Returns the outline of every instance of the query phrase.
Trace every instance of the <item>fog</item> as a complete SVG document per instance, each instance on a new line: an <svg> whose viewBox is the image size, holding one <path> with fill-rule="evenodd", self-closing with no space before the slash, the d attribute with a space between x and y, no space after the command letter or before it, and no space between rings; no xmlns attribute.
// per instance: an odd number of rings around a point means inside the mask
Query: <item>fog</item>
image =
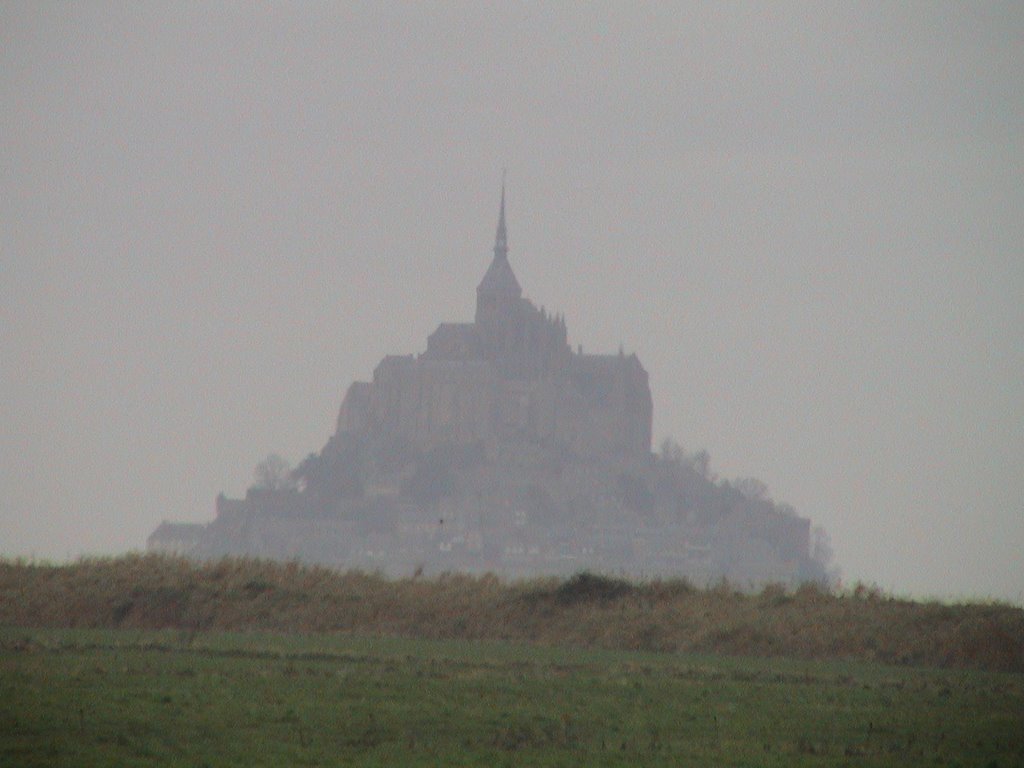
<svg viewBox="0 0 1024 768"><path fill-rule="evenodd" d="M844 582L866 581L903 595L1024 600L1024 101L1024 9L1018 4L843 4L591 6L256 4L5 4L0 7L0 541L0 555L55 559L139 549L161 519L208 522L216 493L243 494L257 462L273 451L294 462L324 445L349 382L367 378L383 354L419 352L438 321L472 319L475 288L491 257L502 167L508 169L509 257L527 297L566 316L571 342L596 351L635 350L651 376L656 444L669 435L689 450L706 449L721 477L758 476L772 494L828 530Z"/></svg>

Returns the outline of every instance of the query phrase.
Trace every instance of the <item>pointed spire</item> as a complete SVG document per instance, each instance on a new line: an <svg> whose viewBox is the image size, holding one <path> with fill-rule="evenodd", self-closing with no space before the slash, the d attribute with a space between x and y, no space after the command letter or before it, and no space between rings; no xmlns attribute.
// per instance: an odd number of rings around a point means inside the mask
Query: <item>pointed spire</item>
<svg viewBox="0 0 1024 768"><path fill-rule="evenodd" d="M505 184L503 171L500 209L493 260L477 288L478 297L477 320L481 318L481 307L485 304L490 305L494 299L506 302L518 300L522 295L522 290L512 270L507 257L508 251L505 218ZM481 297L487 299L481 304Z"/></svg>
<svg viewBox="0 0 1024 768"><path fill-rule="evenodd" d="M494 249L494 254L496 258L507 259L508 250L505 217L505 169L503 169L502 177L500 209Z"/></svg>

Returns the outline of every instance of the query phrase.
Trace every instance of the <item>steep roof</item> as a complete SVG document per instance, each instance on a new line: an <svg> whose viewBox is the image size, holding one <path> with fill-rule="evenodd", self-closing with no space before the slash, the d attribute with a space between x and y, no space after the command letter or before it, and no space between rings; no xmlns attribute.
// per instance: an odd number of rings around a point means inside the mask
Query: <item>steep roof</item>
<svg viewBox="0 0 1024 768"><path fill-rule="evenodd" d="M494 293L512 295L517 298L522 295L522 290L512 270L506 256L496 255L476 290L481 293Z"/></svg>

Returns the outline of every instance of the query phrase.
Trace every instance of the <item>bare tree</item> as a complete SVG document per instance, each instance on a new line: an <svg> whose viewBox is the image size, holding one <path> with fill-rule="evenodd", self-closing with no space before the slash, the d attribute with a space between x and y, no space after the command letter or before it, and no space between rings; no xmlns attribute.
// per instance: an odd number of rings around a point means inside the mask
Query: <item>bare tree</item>
<svg viewBox="0 0 1024 768"><path fill-rule="evenodd" d="M254 487L261 490L290 490L296 488L296 482L290 464L278 454L274 453L268 456L257 465L254 472Z"/></svg>

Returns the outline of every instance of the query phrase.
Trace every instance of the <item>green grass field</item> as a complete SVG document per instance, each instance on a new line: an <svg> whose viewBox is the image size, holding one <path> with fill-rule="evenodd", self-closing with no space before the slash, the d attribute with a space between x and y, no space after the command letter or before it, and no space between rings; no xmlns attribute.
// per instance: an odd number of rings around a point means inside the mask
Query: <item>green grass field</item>
<svg viewBox="0 0 1024 768"><path fill-rule="evenodd" d="M744 766L1024 766L1024 676L1014 673L897 667L874 663L728 658L684 654L548 648L491 641L418 640L316 635L135 630L0 629L0 766L259 766L305 765L418 766L504 765L557 766L727 765Z"/></svg>

